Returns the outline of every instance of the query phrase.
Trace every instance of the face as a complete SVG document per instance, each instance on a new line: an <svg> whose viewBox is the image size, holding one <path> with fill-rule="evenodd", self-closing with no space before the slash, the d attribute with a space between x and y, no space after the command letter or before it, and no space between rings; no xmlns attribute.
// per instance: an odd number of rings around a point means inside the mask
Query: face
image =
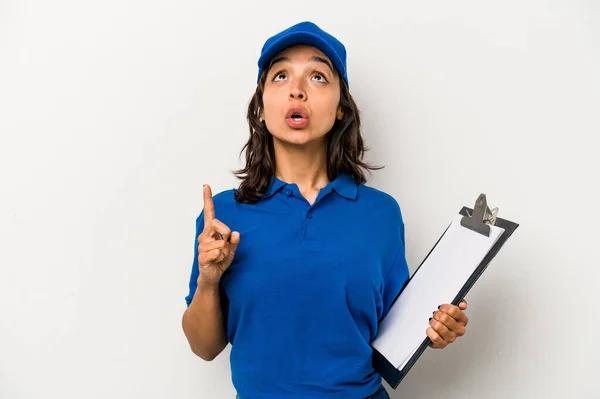
<svg viewBox="0 0 600 399"><path fill-rule="evenodd" d="M343 116L340 105L340 78L335 70L331 61L317 48L309 46L296 46L287 49L274 57L269 68L263 94L263 102L264 108L261 115L269 131L273 136L274 142L279 142L297 145L306 145L325 142L325 136L334 125L336 118L340 120Z"/></svg>

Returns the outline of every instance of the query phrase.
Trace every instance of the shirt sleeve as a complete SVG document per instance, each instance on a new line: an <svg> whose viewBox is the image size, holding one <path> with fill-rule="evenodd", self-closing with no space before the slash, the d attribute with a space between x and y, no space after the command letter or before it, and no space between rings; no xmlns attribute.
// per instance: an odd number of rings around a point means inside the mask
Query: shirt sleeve
<svg viewBox="0 0 600 399"><path fill-rule="evenodd" d="M198 253L198 237L202 232L204 228L204 215L203 210L196 220L196 226L194 244L194 253L191 272L189 282L189 290L188 294L185 298L187 307L189 307L194 296L195 292L197 288L197 281L199 276Z"/></svg>
<svg viewBox="0 0 600 399"><path fill-rule="evenodd" d="M404 225L401 221L398 227L397 233L396 250L396 254L388 271L384 278L383 295L383 311L380 320L387 315L393 303L409 278L409 271L406 259L405 250Z"/></svg>

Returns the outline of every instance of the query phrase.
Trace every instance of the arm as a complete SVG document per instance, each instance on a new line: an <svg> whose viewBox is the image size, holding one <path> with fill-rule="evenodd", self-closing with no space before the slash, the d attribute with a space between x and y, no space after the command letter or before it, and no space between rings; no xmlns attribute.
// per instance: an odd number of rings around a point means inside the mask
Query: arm
<svg viewBox="0 0 600 399"><path fill-rule="evenodd" d="M227 345L227 341L220 301L219 290L218 284L209 283L205 283L198 279L198 287L190 304L184 313L182 320L182 326L185 334L193 353L205 360L210 361L217 357Z"/></svg>
<svg viewBox="0 0 600 399"><path fill-rule="evenodd" d="M215 218L215 211L210 186L204 185L204 210L198 218L196 224L197 245L195 245L194 259L190 281L190 292L186 300L188 307L182 316L182 327L193 353L205 360L210 361L220 354L227 345L226 320L227 303L221 303L220 286L220 280L223 273L231 264L240 239L239 232L231 232L227 226Z"/></svg>

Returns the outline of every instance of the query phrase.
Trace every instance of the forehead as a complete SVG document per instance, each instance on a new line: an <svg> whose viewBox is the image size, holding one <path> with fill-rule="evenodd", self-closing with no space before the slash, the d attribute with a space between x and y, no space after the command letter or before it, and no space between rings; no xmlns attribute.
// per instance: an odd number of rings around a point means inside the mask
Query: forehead
<svg viewBox="0 0 600 399"><path fill-rule="evenodd" d="M281 57L287 57L291 61L297 60L299 61L304 59L309 60L316 56L325 59L331 63L331 61L322 51L317 48L313 46L307 45L294 45L296 46L289 47L285 49L273 57L272 61L277 59Z"/></svg>

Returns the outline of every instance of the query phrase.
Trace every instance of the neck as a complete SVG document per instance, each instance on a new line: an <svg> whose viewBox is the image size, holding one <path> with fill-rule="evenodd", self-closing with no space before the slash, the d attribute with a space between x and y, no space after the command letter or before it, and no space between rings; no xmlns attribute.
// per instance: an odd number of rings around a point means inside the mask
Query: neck
<svg viewBox="0 0 600 399"><path fill-rule="evenodd" d="M281 180L287 183L295 183L299 188L301 192L309 192L313 190L318 190L323 187L329 182L327 172L326 145L326 141L304 146L290 145L274 139L274 147L276 163L276 177Z"/></svg>

